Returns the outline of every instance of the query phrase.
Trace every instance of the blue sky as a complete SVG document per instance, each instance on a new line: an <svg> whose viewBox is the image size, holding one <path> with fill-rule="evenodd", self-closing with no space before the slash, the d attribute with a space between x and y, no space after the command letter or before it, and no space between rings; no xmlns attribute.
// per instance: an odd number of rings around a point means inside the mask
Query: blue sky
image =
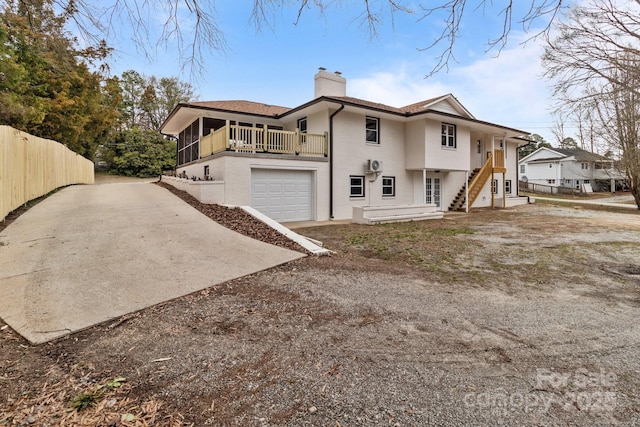
<svg viewBox="0 0 640 427"><path fill-rule="evenodd" d="M224 52L205 52L204 70L200 77L191 78L188 70L181 70L176 45L160 46L150 60L132 45L126 26L119 29L108 41L116 49L110 62L112 74L117 75L128 69L134 69L146 75L177 76L194 84L197 100L242 99L292 107L313 99L313 77L319 67L326 67L330 71L341 71L347 80L347 95L396 106L405 105L451 92L479 119L517 128L539 134L555 145L551 131L553 120L550 114L553 101L542 75L540 60L542 41L532 41L523 46L522 42L538 31L532 27L526 35L515 21L507 46L498 54L497 49L486 53L488 39L501 34L503 21L498 8L482 11L468 8L462 28L462 36L455 44L456 62L451 61L449 69L425 79L445 45L426 51L417 50L429 45L442 29L443 16L434 16L417 22L415 16L396 14L394 25L387 13L379 25L377 37L371 38L359 15L362 11L362 2L340 2L323 14L313 9L305 11L296 26L296 8L281 8L271 12L268 26L258 30L250 21L251 1L220 1L216 3L217 20L229 48ZM160 31L164 17L153 15L150 31ZM527 7L529 2L516 2L518 7Z"/></svg>

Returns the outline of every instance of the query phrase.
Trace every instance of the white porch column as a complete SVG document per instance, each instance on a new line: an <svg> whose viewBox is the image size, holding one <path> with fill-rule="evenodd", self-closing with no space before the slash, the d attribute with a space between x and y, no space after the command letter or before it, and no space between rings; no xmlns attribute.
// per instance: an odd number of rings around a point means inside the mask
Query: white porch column
<svg viewBox="0 0 640 427"><path fill-rule="evenodd" d="M425 169L423 169L422 178L422 204L426 204L426 184L427 170Z"/></svg>
<svg viewBox="0 0 640 427"><path fill-rule="evenodd" d="M492 135L491 138L492 139L491 144L492 165L492 168L495 167L495 160L494 156L495 150L495 135ZM493 176L492 174L492 178L493 180Z"/></svg>
<svg viewBox="0 0 640 427"><path fill-rule="evenodd" d="M203 135L204 130L203 121L203 117L199 117L198 122L199 120L198 129L199 127L198 134L198 141L199 139L198 148L198 159L202 158L201 154L202 150L201 142Z"/></svg>
<svg viewBox="0 0 640 427"><path fill-rule="evenodd" d="M502 194L503 204L502 208L506 208L506 174L504 171L502 174L503 191Z"/></svg>

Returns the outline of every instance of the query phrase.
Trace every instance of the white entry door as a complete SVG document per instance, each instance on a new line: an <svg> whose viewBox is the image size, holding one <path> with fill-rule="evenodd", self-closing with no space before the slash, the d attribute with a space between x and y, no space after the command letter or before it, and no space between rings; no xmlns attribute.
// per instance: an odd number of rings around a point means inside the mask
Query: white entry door
<svg viewBox="0 0 640 427"><path fill-rule="evenodd" d="M312 171L268 169L252 169L251 180L251 206L273 219L280 222L313 220L313 191L312 186L313 178Z"/></svg>
<svg viewBox="0 0 640 427"><path fill-rule="evenodd" d="M437 177L426 177L426 181L425 185L426 191L426 204L435 204L438 210L441 210L441 179Z"/></svg>

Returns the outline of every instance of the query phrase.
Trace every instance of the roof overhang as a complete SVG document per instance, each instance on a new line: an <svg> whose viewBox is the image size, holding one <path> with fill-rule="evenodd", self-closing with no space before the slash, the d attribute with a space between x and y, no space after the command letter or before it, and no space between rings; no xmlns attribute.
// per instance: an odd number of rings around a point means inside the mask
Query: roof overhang
<svg viewBox="0 0 640 427"><path fill-rule="evenodd" d="M388 118L393 120L406 122L424 118L425 119L445 120L450 123L468 127L475 131L483 133L515 139L519 146L533 142L523 137L531 133L525 131L496 124L469 117L465 117L435 110L427 110L414 113L409 113L390 111L383 108L379 108L375 106L363 105L354 102L328 97L320 97L286 112L279 117L284 120L291 115L296 115L297 112L309 113L322 110L328 105L338 108L344 104L344 111L358 112L367 111L374 111L378 116Z"/></svg>
<svg viewBox="0 0 640 427"><path fill-rule="evenodd" d="M189 124L201 116L227 120L246 121L251 122L259 118L262 123L276 125L292 121L301 115L306 115L330 109L337 109L344 105L344 111L356 112L369 111L375 112L378 117L405 122L421 119L433 119L467 127L476 132L503 137L514 141L520 146L531 142L523 137L530 134L525 131L475 119L435 110L428 110L412 113L388 110L381 105L364 105L347 100L322 96L278 115L265 115L234 111L195 105L187 103L180 103L175 107L161 126L160 131L164 134L176 135Z"/></svg>
<svg viewBox="0 0 640 427"><path fill-rule="evenodd" d="M265 115L214 108L184 103L179 103L172 111L160 127L160 132L167 135L177 135L192 122L200 117L207 117L224 120L234 120L240 122L255 122L258 117L261 123L272 125L280 125L277 115Z"/></svg>

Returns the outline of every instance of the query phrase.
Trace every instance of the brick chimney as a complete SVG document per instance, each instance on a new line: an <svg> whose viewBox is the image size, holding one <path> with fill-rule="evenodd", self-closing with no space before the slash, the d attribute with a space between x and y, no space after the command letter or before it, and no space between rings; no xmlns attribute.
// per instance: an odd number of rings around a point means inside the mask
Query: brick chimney
<svg viewBox="0 0 640 427"><path fill-rule="evenodd" d="M331 96L342 97L346 96L346 79L337 71L333 73L327 72L325 68L320 67L317 73L314 77L314 99L323 96Z"/></svg>

